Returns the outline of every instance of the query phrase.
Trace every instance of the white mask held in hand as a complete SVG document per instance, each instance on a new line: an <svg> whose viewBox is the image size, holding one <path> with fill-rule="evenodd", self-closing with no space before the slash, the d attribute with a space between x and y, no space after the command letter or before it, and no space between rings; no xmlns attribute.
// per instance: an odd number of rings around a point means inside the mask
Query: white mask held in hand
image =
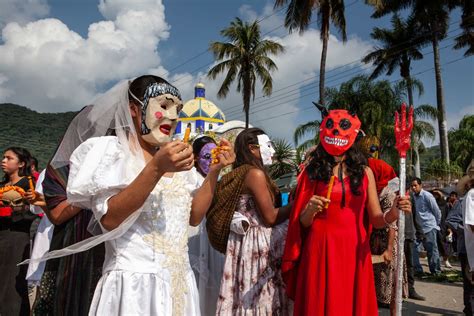
<svg viewBox="0 0 474 316"><path fill-rule="evenodd" d="M258 143L260 147L260 152L263 164L266 165L271 165L273 162L272 158L275 153L275 151L272 145L272 143L270 139L266 134L261 134L263 135L257 135Z"/></svg>

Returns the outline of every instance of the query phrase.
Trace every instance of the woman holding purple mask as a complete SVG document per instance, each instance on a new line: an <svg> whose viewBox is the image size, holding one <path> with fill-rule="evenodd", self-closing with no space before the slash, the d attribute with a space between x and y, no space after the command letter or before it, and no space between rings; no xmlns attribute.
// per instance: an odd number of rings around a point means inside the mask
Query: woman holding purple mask
<svg viewBox="0 0 474 316"><path fill-rule="evenodd" d="M205 217L198 227L192 227L189 235L188 246L189 261L195 274L197 286L199 291L199 302L202 315L214 315L216 310L216 306L223 269L224 261L224 256L209 245L209 242L206 229L206 220ZM194 166L198 174L203 177L199 180L202 182L209 172L212 161L212 149L217 147L215 140L208 136L202 136L195 139L193 143Z"/></svg>
<svg viewBox="0 0 474 316"><path fill-rule="evenodd" d="M216 306L219 294L221 280L224 266L225 256L210 245L206 227L206 219L205 218L192 234L191 231L188 244L190 264L195 274L199 293L200 307L202 315L212 315L216 314ZM212 161L212 150L217 147L215 140L208 136L202 136L195 139L193 143L194 166L198 172L202 177L202 182L209 172ZM245 216L235 212L229 229L237 234L244 235L249 227L249 221Z"/></svg>

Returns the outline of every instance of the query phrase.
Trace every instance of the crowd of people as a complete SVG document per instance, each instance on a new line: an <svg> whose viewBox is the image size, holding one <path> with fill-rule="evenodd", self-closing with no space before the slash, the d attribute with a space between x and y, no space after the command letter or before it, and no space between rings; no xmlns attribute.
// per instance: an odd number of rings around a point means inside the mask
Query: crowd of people
<svg viewBox="0 0 474 316"><path fill-rule="evenodd" d="M446 268L451 268L449 260L456 252L463 269L465 313L471 315L474 295L471 268L474 264L474 176L471 172L460 185L459 197L455 191L445 200L441 192L427 192L419 177L410 182L411 196L399 196L399 180L393 168L373 155L373 145L364 141L360 120L352 110L327 110L321 106L320 144L310 151L300 168L296 188L285 203L267 168L275 152L269 137L260 128L248 128L239 133L233 144L226 140L199 135L191 142L173 138L182 102L179 90L160 77L147 75L122 81L80 111L70 124L55 153L44 170L38 174L38 161L24 148L10 147L3 151L2 168L4 177L0 185L0 274L5 277L0 286L0 315L374 315L380 307L390 308L392 315L396 312L395 300L398 245L397 221L401 212L405 212L404 276L404 297L425 300L415 290L415 275L420 272L418 252L421 246L426 250L431 275L441 273L441 257Z"/></svg>

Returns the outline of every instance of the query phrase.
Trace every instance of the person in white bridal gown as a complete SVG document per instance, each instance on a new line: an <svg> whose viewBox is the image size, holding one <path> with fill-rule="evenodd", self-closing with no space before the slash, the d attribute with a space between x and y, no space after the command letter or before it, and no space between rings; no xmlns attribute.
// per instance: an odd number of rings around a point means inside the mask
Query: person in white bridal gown
<svg viewBox="0 0 474 316"><path fill-rule="evenodd" d="M192 147L179 140L171 141L182 104L179 91L163 79L155 76L142 76L131 82L119 83L102 97L102 106L92 111L90 116L91 126L109 124L111 136L91 137L76 148L70 158L70 170L67 192L69 203L91 209L102 234L85 244L80 245L74 250L86 248L105 240L106 251L102 277L97 286L89 311L89 315L200 315L198 290L188 257L188 225L198 226L210 205L219 172L224 167L232 163L235 157L232 151L219 154L219 163L212 165L206 178L202 182L193 166ZM107 111L114 111L112 120L105 119L112 114ZM223 140L222 145L231 145Z"/></svg>

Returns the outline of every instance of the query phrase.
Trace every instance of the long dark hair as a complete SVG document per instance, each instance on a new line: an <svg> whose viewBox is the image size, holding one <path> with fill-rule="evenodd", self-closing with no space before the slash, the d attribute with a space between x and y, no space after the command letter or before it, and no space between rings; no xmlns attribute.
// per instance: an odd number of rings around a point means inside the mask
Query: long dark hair
<svg viewBox="0 0 474 316"><path fill-rule="evenodd" d="M32 157L30 153L27 149L20 147L9 147L3 152L11 151L16 155L19 160L20 164L22 162L25 164L19 169L18 174L21 177L27 176L31 176L31 157ZM10 177L9 175L5 173L3 179L3 183L6 183L10 181Z"/></svg>
<svg viewBox="0 0 474 316"><path fill-rule="evenodd" d="M267 186L272 195L274 201L277 196L279 196L279 191L277 187L270 177L266 169L263 164L262 160L254 156L250 150L249 145L259 145L257 136L265 133L262 129L258 128L249 128L242 131L237 137L235 141L234 147L236 155L236 159L233 165L234 169L239 167L245 164L251 165L263 171L265 175L267 182Z"/></svg>
<svg viewBox="0 0 474 316"><path fill-rule="evenodd" d="M311 159L306 169L310 178L309 179L322 181L328 183L333 173L333 169L336 164L336 162L333 156L326 152L322 145L318 145L316 149L311 154ZM365 173L365 168L367 165L367 159L361 151L354 144L345 154L345 158L344 162L346 166L346 171L350 179L350 184L351 192L355 195L361 195L359 189Z"/></svg>

